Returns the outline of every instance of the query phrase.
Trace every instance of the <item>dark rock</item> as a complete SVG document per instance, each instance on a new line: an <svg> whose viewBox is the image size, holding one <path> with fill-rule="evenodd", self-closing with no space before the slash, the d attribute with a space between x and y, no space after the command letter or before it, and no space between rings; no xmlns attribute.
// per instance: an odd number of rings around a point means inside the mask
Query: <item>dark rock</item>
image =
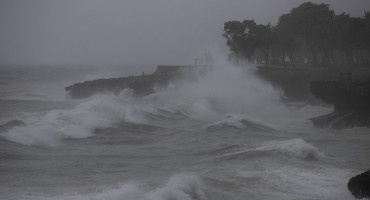
<svg viewBox="0 0 370 200"><path fill-rule="evenodd" d="M259 77L269 82L274 86L282 90L284 93L285 100L292 101L307 101L311 103L314 103L318 101L318 99L314 98L310 91L310 82L317 80L325 79L328 73L322 69L314 68L307 68L287 69L275 67L268 67L270 68L262 67L258 67L255 73Z"/></svg>
<svg viewBox="0 0 370 200"><path fill-rule="evenodd" d="M347 185L348 189L350 190L352 194L356 199L369 198L370 198L370 170L367 171L359 175L352 177L349 181Z"/></svg>
<svg viewBox="0 0 370 200"><path fill-rule="evenodd" d="M144 96L150 94L154 92L156 88L166 87L171 80L185 78L190 79L194 78L198 75L205 72L210 66L157 66L157 70L153 73L148 75L135 76L123 77L119 78L101 79L89 81L86 81L82 83L76 83L72 85L64 88L69 92L72 98L84 98L89 97L97 93L108 91L112 92L117 93L127 88L132 89L135 96Z"/></svg>
<svg viewBox="0 0 370 200"><path fill-rule="evenodd" d="M93 95L100 92L108 91L116 93L120 92L124 89L129 88L133 90L135 96L144 96L149 94L153 92L155 87L157 86L159 87L167 84L170 78L166 76L160 75L146 75L142 76L135 76L118 78L102 79L94 80L90 81L86 81L82 83L77 83L72 85L65 88L65 90L69 92L72 98L85 98Z"/></svg>
<svg viewBox="0 0 370 200"><path fill-rule="evenodd" d="M328 104L334 105L334 111L330 114L318 117L311 119L315 127L322 128L332 128L339 129L355 127L357 126L370 127L370 80L364 81L356 81L349 79L344 80L334 81L313 81L310 85L311 93L317 97L321 99Z"/></svg>

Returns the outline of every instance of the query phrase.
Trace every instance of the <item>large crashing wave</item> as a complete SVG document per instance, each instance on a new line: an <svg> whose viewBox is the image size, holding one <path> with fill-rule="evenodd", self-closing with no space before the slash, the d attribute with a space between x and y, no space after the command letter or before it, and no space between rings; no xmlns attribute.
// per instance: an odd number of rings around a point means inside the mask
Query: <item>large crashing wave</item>
<svg viewBox="0 0 370 200"><path fill-rule="evenodd" d="M235 67L226 62L218 62L210 72L204 77L200 78L196 81L182 81L171 84L165 89L159 90L155 93L140 99L133 98L128 89L118 95L110 94L99 94L85 100L71 110L52 110L45 114L24 119L25 125L15 127L1 134L9 140L26 145L40 145L53 146L58 145L61 140L67 138L84 138L93 135L96 128L109 127L114 123L125 122L156 125L160 124L164 126L176 126L177 123L169 123L167 121L188 119L196 121L205 122L205 127L210 124L220 124L243 127L251 127L255 129L266 130L296 126L307 125L308 118L313 116L307 117L307 110L312 110L312 107L290 108L280 102L282 95L281 91L277 90L270 84L257 78L254 74L254 68L247 68Z"/></svg>
<svg viewBox="0 0 370 200"><path fill-rule="evenodd" d="M74 109L68 110L52 110L45 114L40 116L36 116L25 119L25 125L17 126L6 132L3 136L12 141L28 145L38 145L53 146L58 145L61 139L70 138L83 138L91 136L96 128L101 127L110 127L114 123L123 122L142 123L146 122L143 116L145 112L150 112L151 107L134 103L125 92L117 96L112 94L98 95L78 105Z"/></svg>

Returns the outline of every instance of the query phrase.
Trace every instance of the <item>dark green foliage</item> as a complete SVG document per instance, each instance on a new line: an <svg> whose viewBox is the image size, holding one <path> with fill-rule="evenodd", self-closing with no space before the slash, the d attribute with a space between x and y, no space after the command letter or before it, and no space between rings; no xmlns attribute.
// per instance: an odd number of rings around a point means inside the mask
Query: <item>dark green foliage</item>
<svg viewBox="0 0 370 200"><path fill-rule="evenodd" d="M290 63L294 64L294 57L298 55L301 59L301 63L303 57L308 59L311 64L315 66L335 66L338 64L366 65L370 64L370 12L365 12L364 18L358 18L352 17L345 13L337 15L330 9L328 4L315 4L308 1L293 9L288 13L280 16L277 26L264 25L256 24L254 20L246 20L242 22L236 21L231 21L224 24L224 36L227 40L227 45L232 53L237 59L244 58L253 59L263 54L266 65L275 60L274 64L286 64L285 58L290 57Z"/></svg>
<svg viewBox="0 0 370 200"><path fill-rule="evenodd" d="M225 22L224 27L225 32L223 35L227 40L227 45L230 49L233 52L238 56L243 56L247 58L251 58L252 55L256 48L256 42L252 39L253 35L252 36L250 32L248 32L256 26L254 20L246 20L242 22L236 21Z"/></svg>
<svg viewBox="0 0 370 200"><path fill-rule="evenodd" d="M312 54L312 61L314 65L318 65L318 53L321 52L327 54L330 49L329 40L330 36L334 34L334 12L330 10L328 4L314 4L309 2L301 4L299 7L292 9L291 12L280 17L278 26L282 26L284 30L285 29L289 29L293 36L302 38L306 43Z"/></svg>
<svg viewBox="0 0 370 200"><path fill-rule="evenodd" d="M227 45L230 49L237 57L241 56L250 59L253 55L256 50L260 50L265 56L267 61L269 53L270 48L274 42L272 30L270 25L259 25L254 22L254 20L246 20L242 22L234 21L225 22L224 27L225 31L223 35L227 40ZM266 61L266 65L269 63Z"/></svg>
<svg viewBox="0 0 370 200"><path fill-rule="evenodd" d="M293 56L294 52L298 50L299 49L301 45L298 39L293 32L293 31L284 21L286 15L284 15L280 17L279 24L274 29L275 48L281 55L283 60L282 61L285 68L286 66L286 60L285 62L286 55L290 55L289 56L292 62L294 60Z"/></svg>

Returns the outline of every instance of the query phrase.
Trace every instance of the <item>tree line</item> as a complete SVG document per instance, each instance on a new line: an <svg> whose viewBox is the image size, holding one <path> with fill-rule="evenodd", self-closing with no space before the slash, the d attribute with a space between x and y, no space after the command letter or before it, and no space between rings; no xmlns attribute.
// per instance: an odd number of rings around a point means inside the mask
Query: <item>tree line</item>
<svg viewBox="0 0 370 200"><path fill-rule="evenodd" d="M295 66L299 64L305 64L315 66L332 67L344 65L370 65L370 12L365 11L363 17L353 17L348 14L344 13L337 15L330 9L328 4L315 4L310 2L306 2L297 7L292 9L289 13L281 15L276 26L257 24L254 20L234 21L229 21L224 23L224 31L223 36L231 52L229 58L239 62L246 59L255 61L260 64L264 63L267 66L272 65Z"/></svg>

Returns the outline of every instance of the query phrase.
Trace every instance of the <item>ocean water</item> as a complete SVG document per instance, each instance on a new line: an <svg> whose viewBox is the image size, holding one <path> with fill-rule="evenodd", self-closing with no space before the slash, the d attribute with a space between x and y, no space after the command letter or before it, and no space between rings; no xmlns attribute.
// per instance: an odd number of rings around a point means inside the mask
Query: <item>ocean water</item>
<svg viewBox="0 0 370 200"><path fill-rule="evenodd" d="M125 90L117 95L107 92L84 99L72 100L64 91L64 87L87 79L114 77L153 72L154 68L127 68L101 66L97 68L74 66L3 66L0 70L0 199L9 200L224 200L270 200L354 199L346 187L349 178L368 169L370 162L370 128L355 128L343 130L323 130L314 128L308 119L331 111L332 107L313 105L303 102L285 103L281 101L284 94L277 88L255 76L253 67L234 67L225 62L220 62L204 77L192 82L178 81L155 93L141 98L133 98L131 90Z"/></svg>

